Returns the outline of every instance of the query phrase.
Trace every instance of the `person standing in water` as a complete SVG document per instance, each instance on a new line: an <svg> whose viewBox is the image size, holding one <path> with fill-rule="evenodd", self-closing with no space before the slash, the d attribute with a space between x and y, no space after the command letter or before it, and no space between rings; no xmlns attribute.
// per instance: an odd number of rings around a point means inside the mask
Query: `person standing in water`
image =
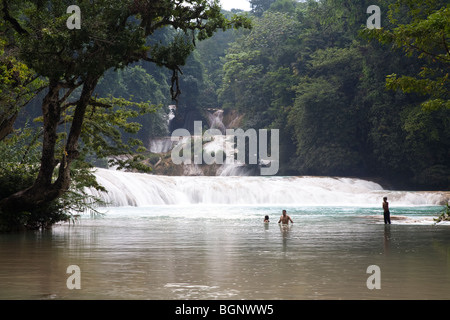
<svg viewBox="0 0 450 320"><path fill-rule="evenodd" d="M269 216L267 214L264 219L265 224L267 222L268 224L269 220Z"/></svg>
<svg viewBox="0 0 450 320"><path fill-rule="evenodd" d="M278 223L281 223L287 225L289 224L289 222L293 223L292 219L286 214L286 210L283 210L282 213L282 215L279 220Z"/></svg>
<svg viewBox="0 0 450 320"><path fill-rule="evenodd" d="M384 211L384 220L385 224L391 224L390 216L389 203L387 201L387 197L384 197L382 206Z"/></svg>

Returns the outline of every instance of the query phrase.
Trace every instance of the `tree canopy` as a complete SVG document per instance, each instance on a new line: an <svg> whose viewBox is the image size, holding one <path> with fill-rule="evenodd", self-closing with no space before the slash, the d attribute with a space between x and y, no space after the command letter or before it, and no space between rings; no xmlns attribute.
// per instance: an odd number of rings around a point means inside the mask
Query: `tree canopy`
<svg viewBox="0 0 450 320"><path fill-rule="evenodd" d="M365 34L378 40L382 43L391 45L395 49L402 50L407 57L416 57L422 62L416 68L414 75L398 75L394 73L387 76L387 87L394 90L399 89L406 93L415 92L428 97L422 104L423 108L430 109L450 108L449 99L450 86L449 81L450 55L450 7L446 1L433 0L421 1L399 1L390 4L387 12L389 25L381 30L366 30Z"/></svg>
<svg viewBox="0 0 450 320"><path fill-rule="evenodd" d="M133 63L144 61L172 70L171 97L176 100L179 94L178 77L180 70L193 50L195 42L210 37L217 30L248 25L248 21L240 15L227 19L221 13L218 1L194 0L183 1L161 0L119 0L79 1L77 5L82 13L81 28L73 29L67 27L67 20L72 16L67 11L67 1L26 0L16 1L2 0L1 5L1 32L2 46L17 59L16 68L27 69L37 77L47 82L41 104L42 116L42 154L37 175L33 183L27 187L5 196L0 201L0 210L4 212L17 212L33 210L37 207L47 206L70 189L72 164L81 156L80 139L87 131L87 125L91 122L94 127L92 134L107 133L108 140L118 135L109 128L101 128L102 121L110 121L111 118L101 116L95 121L89 122L97 115L97 110L111 109L112 113L124 106L131 107L129 102L115 99L105 100L97 99L93 94L102 76L110 69L120 70ZM7 119L9 128L18 104L14 103L14 109L2 107L0 120ZM157 37L152 40L152 35L164 28L174 29L169 38L164 41ZM11 76L7 68L2 68L2 88L9 85ZM124 127L124 110L119 117L115 117L115 124ZM105 146L97 146L93 149L104 157ZM149 104L141 104L135 107L149 111ZM27 75L19 76L18 82L26 82ZM11 91L17 87L8 86ZM105 116L110 111L104 111ZM8 92L3 96L12 94Z"/></svg>
<svg viewBox="0 0 450 320"><path fill-rule="evenodd" d="M381 8L381 29L367 29L367 8L374 3L370 1L319 0L251 0L252 14L222 12L218 1L194 0L124 0L76 1L82 13L81 29L67 29L67 1L0 0L0 152L7 160L2 165L2 185L0 196L0 214L5 218L23 222L30 212L37 220L50 207L59 207L70 194L73 201L85 185L100 188L88 173L88 168L112 159L121 167L146 171L151 169L142 162L146 142L150 137L170 134L166 125L169 104L177 104L179 113L195 111L201 116L207 110L220 108L241 115L243 129L280 128L280 175L306 175L356 176L376 179L393 188L430 189L448 189L450 185L449 44L449 6L445 1L385 0L378 3ZM14 217L10 212L25 212ZM16 150L14 157L7 150ZM57 214L49 220L62 218Z"/></svg>
<svg viewBox="0 0 450 320"><path fill-rule="evenodd" d="M365 10L372 2L331 0L299 2L279 0L274 2L255 20L254 27L232 43L225 58L222 86L219 90L219 100L224 108L235 108L244 113L247 127L269 127L281 129L282 166L280 171L285 174L344 175L382 178L393 187L426 188L449 188L449 149L448 70L448 5L442 1L384 1L380 3L382 15L381 29L366 29L366 22L369 16Z"/></svg>

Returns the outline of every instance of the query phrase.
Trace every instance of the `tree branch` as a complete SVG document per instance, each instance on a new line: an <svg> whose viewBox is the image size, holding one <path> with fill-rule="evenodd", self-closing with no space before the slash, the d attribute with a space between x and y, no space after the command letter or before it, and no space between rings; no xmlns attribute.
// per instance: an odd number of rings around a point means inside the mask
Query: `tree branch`
<svg viewBox="0 0 450 320"><path fill-rule="evenodd" d="M89 105L97 107L108 108L112 108L112 105L99 102L93 99L90 99L89 104Z"/></svg>
<svg viewBox="0 0 450 320"><path fill-rule="evenodd" d="M443 32L442 36L443 40L443 44L447 52L447 55L450 55L450 52L448 47L446 41L445 33Z"/></svg>
<svg viewBox="0 0 450 320"><path fill-rule="evenodd" d="M430 56L442 63L446 65L449 65L450 61L450 59L445 58L441 56L438 54L433 53L419 47L415 45L409 43L406 45L416 50L420 53Z"/></svg>
<svg viewBox="0 0 450 320"><path fill-rule="evenodd" d="M24 35L28 35L29 33L24 29L22 27L17 20L12 17L9 12L8 4L7 0L4 0L2 1L3 5L2 11L4 16L4 19L9 22L16 31L20 34Z"/></svg>

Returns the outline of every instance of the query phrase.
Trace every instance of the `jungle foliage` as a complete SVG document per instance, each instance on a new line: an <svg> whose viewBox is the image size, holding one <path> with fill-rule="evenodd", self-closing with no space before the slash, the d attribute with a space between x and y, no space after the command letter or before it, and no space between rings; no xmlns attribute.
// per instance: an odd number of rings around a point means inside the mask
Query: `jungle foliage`
<svg viewBox="0 0 450 320"><path fill-rule="evenodd" d="M105 165L108 159L121 167L143 171L152 170L141 161L149 138L168 135L167 118L169 104L176 104L179 111L225 109L244 116L243 129L280 128L280 175L317 175L365 177L382 181L386 187L416 189L450 189L449 31L450 7L445 0L380 0L382 29L366 29L367 7L375 3L368 0L251 0L252 10L249 16L237 10L222 12L217 1L188 0L189 6L174 0L124 0L78 1L83 13L82 30L67 30L66 1L1 0L0 8L0 154L2 158L0 176L0 225L43 227L68 218L66 208L72 206L83 211L83 186L101 188L90 173L91 167Z"/></svg>

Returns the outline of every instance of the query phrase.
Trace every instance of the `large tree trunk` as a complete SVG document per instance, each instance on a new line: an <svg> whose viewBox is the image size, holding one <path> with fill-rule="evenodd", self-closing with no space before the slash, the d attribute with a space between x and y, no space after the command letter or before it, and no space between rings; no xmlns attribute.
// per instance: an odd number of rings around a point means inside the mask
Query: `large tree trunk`
<svg viewBox="0 0 450 320"><path fill-rule="evenodd" d="M81 96L76 106L66 146L60 161L55 158L56 146L58 135L58 124L60 123L62 110L62 102L59 98L59 93L62 86L57 82L51 82L49 86L49 90L42 103L43 119L43 139L42 156L38 175L33 185L26 189L18 192L0 201L0 209L10 212L14 212L27 211L50 202L56 199L69 189L71 180L70 177L70 164L79 156L78 147L78 140L80 136L84 117L90 99L97 83L98 78L85 80ZM59 163L57 180L53 181L54 173Z"/></svg>
<svg viewBox="0 0 450 320"><path fill-rule="evenodd" d="M18 112L13 113L15 114L10 115L6 114L2 115L0 115L0 141L1 141L7 137L12 131L13 133L13 127L18 115Z"/></svg>

